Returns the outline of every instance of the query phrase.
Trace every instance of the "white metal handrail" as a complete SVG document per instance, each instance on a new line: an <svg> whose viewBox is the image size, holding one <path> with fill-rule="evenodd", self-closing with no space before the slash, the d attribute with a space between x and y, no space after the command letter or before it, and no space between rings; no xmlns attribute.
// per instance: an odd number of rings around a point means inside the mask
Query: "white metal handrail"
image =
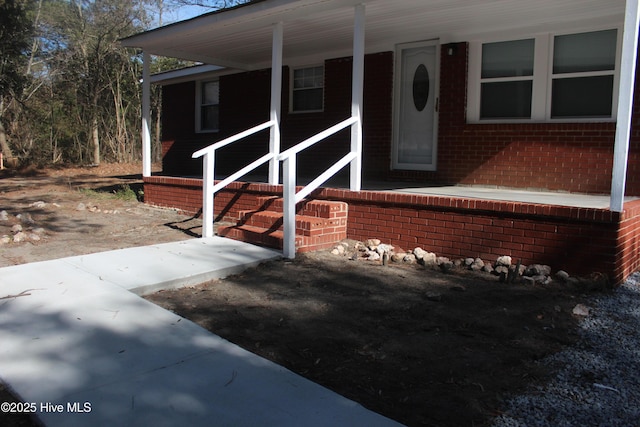
<svg viewBox="0 0 640 427"><path fill-rule="evenodd" d="M239 140L252 135L258 132L269 128L274 125L274 121L268 121L264 123L232 136L222 140L202 149L193 153L191 158L198 158L204 155L215 152L216 150Z"/></svg>
<svg viewBox="0 0 640 427"><path fill-rule="evenodd" d="M278 157L281 161L296 154L301 151L334 134L341 130L358 122L358 117L351 117L315 135L284 151Z"/></svg>
<svg viewBox="0 0 640 427"><path fill-rule="evenodd" d="M307 196L344 167L359 159L361 152L352 150L304 187L296 193L296 162L298 153L324 139L348 127L360 126L360 118L353 116L313 136L280 154L277 159L284 162L283 167L283 225L284 233L283 252L284 256L291 259L295 258L295 233L296 229L295 222L295 206Z"/></svg>
<svg viewBox="0 0 640 427"><path fill-rule="evenodd" d="M230 183L245 175L263 164L276 158L278 152L270 152L232 174L214 186L215 172L215 154L216 150L266 129L270 128L277 127L277 121L271 120L266 122L215 143L193 153L192 158L204 157L203 162L203 226L202 237L213 237L214 199L215 193Z"/></svg>

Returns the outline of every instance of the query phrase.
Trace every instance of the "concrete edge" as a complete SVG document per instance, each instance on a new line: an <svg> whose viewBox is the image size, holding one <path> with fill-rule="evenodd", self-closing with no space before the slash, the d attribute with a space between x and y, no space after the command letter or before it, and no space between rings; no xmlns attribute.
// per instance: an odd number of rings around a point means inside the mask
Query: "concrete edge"
<svg viewBox="0 0 640 427"><path fill-rule="evenodd" d="M264 262L281 259L283 255L275 254L271 257L235 265L233 266L204 273L173 279L158 283L140 286L135 288L128 288L129 291L141 297L157 292L165 290L174 290L189 286L195 286L213 280L224 278L234 274L238 274L249 268L255 267Z"/></svg>

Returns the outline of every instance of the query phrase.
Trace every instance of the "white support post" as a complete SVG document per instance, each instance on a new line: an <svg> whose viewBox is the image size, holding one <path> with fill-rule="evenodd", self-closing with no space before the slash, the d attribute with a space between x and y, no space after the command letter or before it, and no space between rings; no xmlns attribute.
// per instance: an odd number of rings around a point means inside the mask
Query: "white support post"
<svg viewBox="0 0 640 427"><path fill-rule="evenodd" d="M283 51L283 23L279 22L274 25L273 32L272 55L271 86L271 94L270 119L273 123L270 132L269 152L274 156L269 163L269 173L268 182L273 185L279 184L279 162L277 158L280 150L280 123L281 103Z"/></svg>
<svg viewBox="0 0 640 427"><path fill-rule="evenodd" d="M283 247L283 256L290 259L294 259L296 252L295 242L296 234L296 215L295 211L296 203L296 153L284 159L283 170L283 232L284 236Z"/></svg>
<svg viewBox="0 0 640 427"><path fill-rule="evenodd" d="M626 0L626 7L623 34L622 51L616 131L615 137L610 204L610 211L620 212L623 210L629 147L629 142L633 109L634 86L635 78L640 16L638 4L638 0Z"/></svg>
<svg viewBox="0 0 640 427"><path fill-rule="evenodd" d="M151 123L150 96L150 65L151 59L149 53L143 52L143 70L142 93L142 173L143 177L147 177L151 176L151 133L150 129Z"/></svg>
<svg viewBox="0 0 640 427"><path fill-rule="evenodd" d="M354 15L353 52L352 85L352 117L357 117L358 121L351 127L351 151L358 154L351 163L350 170L350 189L353 191L360 191L361 187L362 161L362 111L364 79L364 61L365 39L365 6L362 4L355 6Z"/></svg>
<svg viewBox="0 0 640 427"><path fill-rule="evenodd" d="M214 193L213 189L214 185L214 173L215 151L205 154L203 160L203 200L202 223L202 237L212 237L213 235L214 198Z"/></svg>

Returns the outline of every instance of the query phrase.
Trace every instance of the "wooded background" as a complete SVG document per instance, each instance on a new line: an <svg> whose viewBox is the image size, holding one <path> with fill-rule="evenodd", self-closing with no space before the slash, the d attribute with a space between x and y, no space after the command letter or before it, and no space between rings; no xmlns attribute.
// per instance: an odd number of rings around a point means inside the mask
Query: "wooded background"
<svg viewBox="0 0 640 427"><path fill-rule="evenodd" d="M12 158L20 165L32 164L39 166L58 163L97 164L101 162L132 162L141 158L141 100L142 52L120 47L119 40L130 35L166 24L168 17L183 19L197 14L246 3L241 0L207 1L195 0L0 0L0 147L5 159ZM152 153L154 160L159 158L160 116L160 89L152 86L152 119L156 126L152 131ZM152 57L151 73L193 65L188 62L172 58ZM181 16L175 11L185 11Z"/></svg>

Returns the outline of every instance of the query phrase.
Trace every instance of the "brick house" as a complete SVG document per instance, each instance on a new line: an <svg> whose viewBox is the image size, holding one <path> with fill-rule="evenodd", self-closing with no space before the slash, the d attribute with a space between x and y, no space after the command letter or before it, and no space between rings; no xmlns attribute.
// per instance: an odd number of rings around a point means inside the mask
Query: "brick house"
<svg viewBox="0 0 640 427"><path fill-rule="evenodd" d="M148 156L144 166L146 202L197 212L214 198L203 181L203 161L192 154L264 122L265 126L241 141L215 151L215 177L228 176L266 152L273 154L246 177L215 191L216 219L244 223L247 212L264 205L283 206L269 198L286 193L279 154L350 117L356 120L296 156L296 183L311 181L345 153L355 153L331 181L306 195L305 200L344 203L345 221L334 218L324 225L343 234L316 231L317 240L296 240L297 249L326 247L334 237L379 238L408 249L419 245L444 256L493 258L508 254L526 263L541 262L579 274L602 271L618 283L639 267L640 200L640 140L636 125L640 115L632 106L638 33L638 1L628 0L481 0L477 1L371 0L264 0L170 25L125 39L123 45L142 48L145 53L172 56L210 64L144 78L145 83L162 84L163 102L162 120L163 174L151 177ZM554 192L568 201L575 194L609 196L607 206L559 202L541 203L527 197L528 191ZM469 190L476 188L523 190L521 199L477 198ZM460 193L373 191L398 187L456 186ZM272 238L280 233L278 223L264 226ZM251 233L229 232L242 239ZM348 190L336 183L349 180Z"/></svg>

